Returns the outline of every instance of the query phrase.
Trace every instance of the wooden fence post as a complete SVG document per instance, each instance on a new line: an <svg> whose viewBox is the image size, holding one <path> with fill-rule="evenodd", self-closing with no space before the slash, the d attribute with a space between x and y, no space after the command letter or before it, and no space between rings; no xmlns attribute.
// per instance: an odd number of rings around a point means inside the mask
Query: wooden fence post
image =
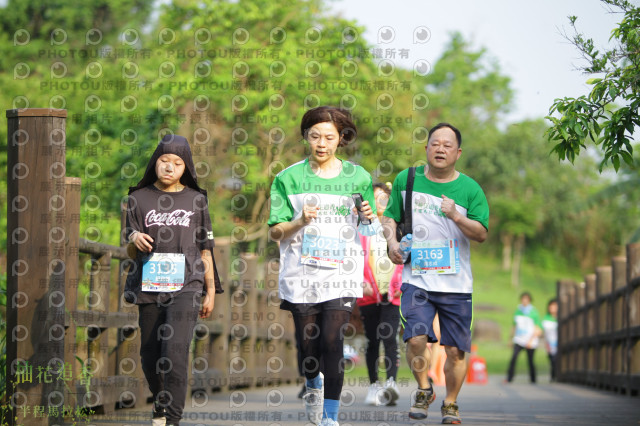
<svg viewBox="0 0 640 426"><path fill-rule="evenodd" d="M640 391L640 243L627 244L627 293L626 338L626 348L625 357L627 377L626 390L629 395L638 394Z"/></svg>
<svg viewBox="0 0 640 426"><path fill-rule="evenodd" d="M9 424L41 425L48 424L49 407L59 407L58 419L62 411L64 395L58 375L64 368L65 238L63 219L66 195L65 186L65 142L66 110L50 109L15 109L6 111L8 122L7 202L7 364L6 387L9 401L16 410L6 419Z"/></svg>
<svg viewBox="0 0 640 426"><path fill-rule="evenodd" d="M139 329L133 326L128 326L117 329L117 348L115 352L115 373L126 380L126 390L122 391L118 397L118 406L122 408L138 407L146 403L145 395L149 392L145 380L141 365L139 353L140 344ZM116 298L118 312L126 313L131 319L138 319L138 309L136 305L126 303L124 299L124 288L130 265L134 263L132 259L128 259L120 263L117 291L116 295L112 294L112 301ZM121 227L120 246L124 247L126 243L125 239L126 217L126 204L122 204L121 209Z"/></svg>
<svg viewBox="0 0 640 426"><path fill-rule="evenodd" d="M65 307L65 325L66 329L65 344L65 354L64 359L70 368L71 378L77 378L80 374L80 369L76 359L77 349L76 339L77 327L69 312L77 310L77 293L80 280L79 267L79 236L81 193L81 179L76 177L66 177L65 229L67 234L67 249L65 254L66 276ZM81 404L77 397L76 386L76 380L72 379L68 385L69 387L65 394L65 399L69 405Z"/></svg>
<svg viewBox="0 0 640 426"><path fill-rule="evenodd" d="M594 309L597 309L597 317L596 326L597 334L601 337L600 341L607 344L596 345L595 350L597 351L596 382L606 388L610 388L609 373L613 346L610 332L611 328L612 318L611 300L612 300L612 266L596 267L596 303Z"/></svg>
<svg viewBox="0 0 640 426"><path fill-rule="evenodd" d="M568 281L558 281L557 288L559 307L558 377L559 381L586 384L633 396L640 394L640 243L626 245L626 257L612 257L611 266L596 267L596 273L585 276L585 282L578 285Z"/></svg>

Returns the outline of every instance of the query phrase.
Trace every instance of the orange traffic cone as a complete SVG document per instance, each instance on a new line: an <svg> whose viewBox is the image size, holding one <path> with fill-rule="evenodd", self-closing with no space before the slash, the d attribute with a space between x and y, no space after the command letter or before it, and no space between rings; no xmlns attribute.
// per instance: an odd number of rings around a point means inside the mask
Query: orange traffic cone
<svg viewBox="0 0 640 426"><path fill-rule="evenodd" d="M477 355L477 346L472 344L472 349L471 354L469 358L469 363L467 371L467 383L486 384L488 381L487 369L486 362L484 358Z"/></svg>

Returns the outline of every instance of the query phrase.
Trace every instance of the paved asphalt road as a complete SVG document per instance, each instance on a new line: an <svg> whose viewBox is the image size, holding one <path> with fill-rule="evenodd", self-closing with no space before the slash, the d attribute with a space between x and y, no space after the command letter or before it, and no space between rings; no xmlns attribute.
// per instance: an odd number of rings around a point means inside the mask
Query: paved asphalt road
<svg viewBox="0 0 640 426"><path fill-rule="evenodd" d="M517 377L515 382L509 385L502 383L502 377L492 376L487 385L464 385L458 400L464 425L529 425L533 424L558 425L640 425L640 399L585 387L544 382L534 385L527 384L522 377ZM288 385L214 394L204 398L188 399L182 426L261 426L308 425L302 403L296 396L300 387ZM425 423L410 421L407 415L413 382L403 383L400 387L401 397L396 407L374 407L365 405L366 386L347 382L343 390L343 404L340 415L340 426L361 425L386 426L420 424L441 424L441 417L439 408L444 396L444 387L436 387L437 398ZM99 420L95 419L88 424L101 425L111 424L128 425L150 424L150 409L139 409L117 410L117 418Z"/></svg>

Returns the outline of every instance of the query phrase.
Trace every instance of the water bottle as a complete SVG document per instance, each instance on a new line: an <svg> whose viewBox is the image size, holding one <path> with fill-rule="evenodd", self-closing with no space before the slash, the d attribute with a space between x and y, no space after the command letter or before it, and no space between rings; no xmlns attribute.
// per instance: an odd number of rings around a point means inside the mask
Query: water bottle
<svg viewBox="0 0 640 426"><path fill-rule="evenodd" d="M407 262L406 261L411 252L412 240L412 234L411 234L404 235L399 244L400 249L402 253L403 261L403 262Z"/></svg>

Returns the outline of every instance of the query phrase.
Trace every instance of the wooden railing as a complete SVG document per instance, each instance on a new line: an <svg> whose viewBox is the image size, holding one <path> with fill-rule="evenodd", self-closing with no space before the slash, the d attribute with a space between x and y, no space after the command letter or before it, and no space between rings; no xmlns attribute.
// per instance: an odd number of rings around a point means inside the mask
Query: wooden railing
<svg viewBox="0 0 640 426"><path fill-rule="evenodd" d="M558 379L563 382L580 383L629 395L638 395L640 391L640 243L626 245L626 257L614 257L610 266L604 266L596 268L595 274L589 274L581 284L571 281L559 281L557 288L559 311Z"/></svg>
<svg viewBox="0 0 640 426"><path fill-rule="evenodd" d="M7 331L7 399L15 408L13 413L4 413L8 424L47 425L50 418L63 420L66 411L88 408L99 414L109 414L119 407L138 407L148 402L149 392L141 369L137 306L125 302L122 297L128 261L123 239L118 247L80 238L81 179L65 176L66 111L51 109L7 110L8 126ZM189 382L191 392L207 392L293 381L297 378L296 349L290 313L280 310L277 289L278 261L264 263L253 253L239 253L228 238L216 238L215 258L226 292L217 296L214 310L209 319L197 323L191 357ZM80 299L78 289L88 282L88 293Z"/></svg>

